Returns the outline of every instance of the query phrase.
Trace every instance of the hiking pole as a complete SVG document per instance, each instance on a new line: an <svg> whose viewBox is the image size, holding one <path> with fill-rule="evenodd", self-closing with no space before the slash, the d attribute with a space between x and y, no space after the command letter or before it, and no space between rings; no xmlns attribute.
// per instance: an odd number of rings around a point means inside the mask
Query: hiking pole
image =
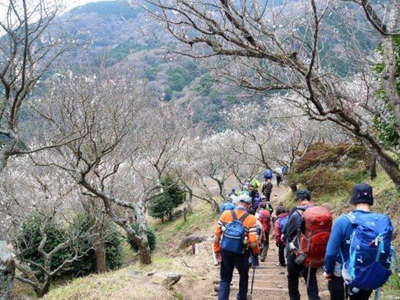
<svg viewBox="0 0 400 300"><path fill-rule="evenodd" d="M381 298L381 288L379 288L375 290L374 300L380 300Z"/></svg>
<svg viewBox="0 0 400 300"><path fill-rule="evenodd" d="M254 283L255 273L256 267L253 263L253 270L252 279L251 286L250 295L248 296L248 300L252 300L253 289Z"/></svg>

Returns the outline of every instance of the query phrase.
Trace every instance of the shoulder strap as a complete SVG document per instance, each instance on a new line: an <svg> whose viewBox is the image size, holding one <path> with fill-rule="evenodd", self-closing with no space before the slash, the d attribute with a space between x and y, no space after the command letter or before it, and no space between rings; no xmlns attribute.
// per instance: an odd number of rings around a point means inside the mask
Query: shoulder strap
<svg viewBox="0 0 400 300"><path fill-rule="evenodd" d="M237 216L235 210L231 210L232 220L233 221L237 220Z"/></svg>
<svg viewBox="0 0 400 300"><path fill-rule="evenodd" d="M345 215L346 217L351 223L352 224L354 225L356 220L356 215L351 212Z"/></svg>
<svg viewBox="0 0 400 300"><path fill-rule="evenodd" d="M246 218L247 218L249 214L250 213L246 212L238 219L243 223Z"/></svg>

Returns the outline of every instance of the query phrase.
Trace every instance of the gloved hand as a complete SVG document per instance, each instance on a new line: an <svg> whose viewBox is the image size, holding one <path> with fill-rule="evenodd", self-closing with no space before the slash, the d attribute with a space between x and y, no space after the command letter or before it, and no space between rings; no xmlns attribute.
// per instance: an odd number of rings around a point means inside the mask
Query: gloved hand
<svg viewBox="0 0 400 300"><path fill-rule="evenodd" d="M252 267L260 266L259 265L259 261L258 256L253 255L252 257L252 261L251 264L252 262Z"/></svg>

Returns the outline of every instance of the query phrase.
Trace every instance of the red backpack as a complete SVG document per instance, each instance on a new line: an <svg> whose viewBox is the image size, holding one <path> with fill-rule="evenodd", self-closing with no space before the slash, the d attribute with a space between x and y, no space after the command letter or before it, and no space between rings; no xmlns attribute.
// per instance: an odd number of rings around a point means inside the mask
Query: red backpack
<svg viewBox="0 0 400 300"><path fill-rule="evenodd" d="M259 212L259 216L258 218L261 224L262 224L263 230L265 232L270 230L270 228L271 222L270 224L271 215L269 211L264 209Z"/></svg>
<svg viewBox="0 0 400 300"><path fill-rule="evenodd" d="M332 221L332 216L330 212L327 208L319 206L309 206L302 214L303 219L305 226L305 231L300 235L299 250L299 254L303 254L305 257L303 264L307 267L318 268L322 266L329 237L331 231Z"/></svg>

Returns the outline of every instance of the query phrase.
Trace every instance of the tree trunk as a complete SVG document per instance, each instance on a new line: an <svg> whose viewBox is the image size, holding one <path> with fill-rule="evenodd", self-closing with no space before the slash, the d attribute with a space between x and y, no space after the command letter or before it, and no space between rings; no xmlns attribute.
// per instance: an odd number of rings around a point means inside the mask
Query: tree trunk
<svg viewBox="0 0 400 300"><path fill-rule="evenodd" d="M364 136L362 139L364 143L368 148L376 157L378 161L395 185L396 189L400 192L400 170L398 165L396 161L385 152L379 144L373 137L369 136Z"/></svg>
<svg viewBox="0 0 400 300"><path fill-rule="evenodd" d="M188 221L187 220L187 209L186 206L183 210L183 214L184 222Z"/></svg>
<svg viewBox="0 0 400 300"><path fill-rule="evenodd" d="M43 297L49 292L50 284L51 279L47 279L45 283L42 286L34 288L34 290L38 298L42 298Z"/></svg>
<svg viewBox="0 0 400 300"><path fill-rule="evenodd" d="M15 274L15 262L11 252L10 252L5 241L0 241L0 300L9 300L11 296L11 292L13 287L13 283Z"/></svg>
<svg viewBox="0 0 400 300"><path fill-rule="evenodd" d="M375 179L377 177L377 173L376 166L377 159L376 155L372 154L370 154L368 155L367 164L367 171L369 176L371 180Z"/></svg>
<svg viewBox="0 0 400 300"><path fill-rule="evenodd" d="M106 256L105 247L105 243L102 235L101 235L97 237L95 243L94 243L96 262L96 269L97 273L103 273L107 271Z"/></svg>
<svg viewBox="0 0 400 300"><path fill-rule="evenodd" d="M193 193L191 189L187 194L186 201L186 203L187 213L191 214L193 212L192 205L193 197Z"/></svg>
<svg viewBox="0 0 400 300"><path fill-rule="evenodd" d="M220 209L218 204L213 198L211 201L211 206L213 213L219 214L220 213Z"/></svg>
<svg viewBox="0 0 400 300"><path fill-rule="evenodd" d="M139 248L139 255L140 263L144 265L148 265L152 263L151 257L150 248L147 241L146 242L147 243L143 243ZM147 238L145 239L147 240Z"/></svg>

